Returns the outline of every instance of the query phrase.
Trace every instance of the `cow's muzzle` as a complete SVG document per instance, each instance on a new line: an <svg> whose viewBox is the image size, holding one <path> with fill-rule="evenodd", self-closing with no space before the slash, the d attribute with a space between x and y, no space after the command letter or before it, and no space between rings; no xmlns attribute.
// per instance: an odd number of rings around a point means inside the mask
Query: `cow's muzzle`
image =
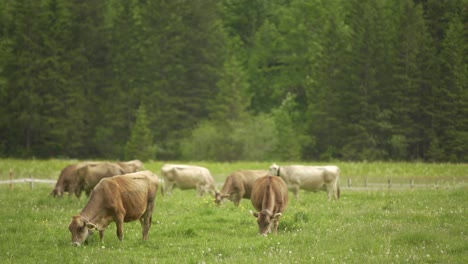
<svg viewBox="0 0 468 264"><path fill-rule="evenodd" d="M81 243L77 242L72 242L71 245L73 246L80 247L81 245Z"/></svg>

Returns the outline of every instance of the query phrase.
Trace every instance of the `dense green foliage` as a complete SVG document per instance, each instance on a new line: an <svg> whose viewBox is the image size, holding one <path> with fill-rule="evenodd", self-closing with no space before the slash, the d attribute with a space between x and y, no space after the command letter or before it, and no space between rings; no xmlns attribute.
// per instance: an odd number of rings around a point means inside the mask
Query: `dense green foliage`
<svg viewBox="0 0 468 264"><path fill-rule="evenodd" d="M155 148L153 145L153 139L151 131L148 126L146 110L143 104L138 109L136 122L132 128L130 138L125 147L125 156L127 160L134 159L139 159L143 161L147 161L152 159L155 154Z"/></svg>
<svg viewBox="0 0 468 264"><path fill-rule="evenodd" d="M404 191L383 189L364 191L353 191L342 188L341 198L337 201L328 202L325 192L314 193L301 192L298 200L291 196L290 203L280 222L277 236L271 235L265 238L258 235L257 223L249 213L253 208L249 200L244 199L237 208L230 201L219 207L215 206L213 197L197 197L194 190L181 191L177 188L170 197L157 194L152 224L147 242L142 240L140 222L124 223L124 238L122 242L117 239L115 224L110 224L105 233L104 242L99 242L97 233L91 236L89 243L79 247L72 247L70 234L67 228L72 216L79 213L87 202L87 198L55 198L49 195L53 185L36 183L31 191L29 184L18 183L10 190L8 185L0 185L0 241L0 259L5 263L111 263L117 260L121 263L308 263L401 263L464 263L468 256L466 225L468 214L466 202L468 195L466 184L459 184L468 178L465 164L404 163L349 163L338 163L341 169L343 180L347 177L369 176L375 180L392 176L398 178L415 177L417 181L427 179L429 183L435 178L447 183L457 176L456 184L445 184L440 188L408 189ZM16 178L32 175L37 178L57 178L62 167L76 161L66 160L24 160L2 159L0 163L0 179L7 179L11 168ZM266 162L243 162L225 163L205 162L198 164L208 167L218 182L222 182L229 173L237 169L261 169L270 165ZM163 162L146 162L145 167L159 174Z"/></svg>
<svg viewBox="0 0 468 264"><path fill-rule="evenodd" d="M466 31L468 23L467 0L279 0L127 1L0 0L0 157L51 157L129 159L138 157L127 148L138 145L134 130L139 106L145 105L147 127L151 135L149 159L267 160L271 159L294 160L410 160L468 162L468 35Z"/></svg>

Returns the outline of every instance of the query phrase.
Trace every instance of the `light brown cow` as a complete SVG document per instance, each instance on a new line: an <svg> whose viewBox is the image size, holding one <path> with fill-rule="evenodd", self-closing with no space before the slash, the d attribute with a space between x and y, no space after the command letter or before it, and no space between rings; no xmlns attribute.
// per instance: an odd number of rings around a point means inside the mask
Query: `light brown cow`
<svg viewBox="0 0 468 264"><path fill-rule="evenodd" d="M115 222L117 229L117 236L122 242L123 236L123 223L140 220L143 231L143 240L147 240L148 232L151 225L152 216L158 185L158 177L149 170L102 179L94 189L88 202L79 215L73 216L69 226L72 238L72 244L79 247L88 237L92 229L98 230L101 242L104 236L104 232L106 228L110 223Z"/></svg>
<svg viewBox="0 0 468 264"><path fill-rule="evenodd" d="M78 180L78 186L77 191L78 189L79 194L77 194L78 198L81 194L81 190L84 190L87 196L89 196L93 188L98 184L101 179L117 175L121 175L125 174L124 170L121 167L114 163L104 162L100 162L98 163L92 163L86 164L77 169L76 173Z"/></svg>
<svg viewBox="0 0 468 264"><path fill-rule="evenodd" d="M144 168L143 163L139 160L130 160L132 161L120 162L115 163L120 166L125 172L126 173L131 173L143 170Z"/></svg>
<svg viewBox="0 0 468 264"><path fill-rule="evenodd" d="M251 197L252 204L257 211L255 212L250 211L253 216L257 219L260 234L264 236L271 232L277 233L278 224L283 211L287 208L289 198L288 197L288 189L286 184L280 177L274 176L265 176L256 180L253 186Z"/></svg>
<svg viewBox="0 0 468 264"><path fill-rule="evenodd" d="M197 195L201 196L205 193L210 193L214 196L218 191L215 182L208 169L204 167L187 165L166 164L162 167L161 171L164 178L164 193L171 194L173 188L176 187L180 188L181 190L192 189L197 189Z"/></svg>
<svg viewBox="0 0 468 264"><path fill-rule="evenodd" d="M268 174L268 171L264 170L239 170L232 173L226 178L222 189L220 192L216 192L215 199L216 204L221 204L224 200L228 199L232 201L236 206L238 206L242 198L250 199L251 195L252 187L256 179L257 179Z"/></svg>

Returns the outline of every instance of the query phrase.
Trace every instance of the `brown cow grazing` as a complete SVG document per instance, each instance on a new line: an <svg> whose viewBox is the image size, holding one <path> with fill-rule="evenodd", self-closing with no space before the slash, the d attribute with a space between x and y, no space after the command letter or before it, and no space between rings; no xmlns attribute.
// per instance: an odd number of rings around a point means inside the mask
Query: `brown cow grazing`
<svg viewBox="0 0 468 264"><path fill-rule="evenodd" d="M82 163L68 165L63 169L60 174L54 189L50 194L51 195L61 197L67 191L70 197L74 194L78 197L80 196L82 191L83 187L82 179L79 178L76 172L80 168L86 165L98 164L98 162L80 162Z"/></svg>
<svg viewBox="0 0 468 264"><path fill-rule="evenodd" d="M139 160L130 160L132 161L122 162L117 162L116 164L120 166L125 172L126 173L131 173L143 170L144 168L143 163Z"/></svg>
<svg viewBox="0 0 468 264"><path fill-rule="evenodd" d="M106 228L110 223L115 222L117 229L117 236L121 242L123 238L123 223L140 220L143 231L143 239L147 241L148 232L151 226L152 216L158 185L158 177L149 170L102 179L92 192L89 200L79 215L73 216L69 226L72 238L72 244L79 247L88 237L92 229L98 230L101 242L104 236L104 232Z"/></svg>
<svg viewBox="0 0 468 264"><path fill-rule="evenodd" d="M221 204L224 200L228 199L232 201L236 206L238 206L242 198L250 199L251 195L252 187L256 179L257 179L268 174L268 171L264 170L239 170L232 173L227 177L225 181L222 189L220 192L216 192L215 199L216 204Z"/></svg>
<svg viewBox="0 0 468 264"><path fill-rule="evenodd" d="M253 186L251 197L252 206L259 212L254 212L250 211L253 216L257 218L257 222L259 227L259 233L264 236L271 232L277 233L278 224L283 211L287 208L288 202L288 189L286 184L280 177L272 176L265 176L256 180Z"/></svg>
<svg viewBox="0 0 468 264"><path fill-rule="evenodd" d="M122 175L126 173L121 167L116 164L107 162L100 162L98 163L92 163L86 164L77 169L76 173L78 178L77 197L81 196L81 190L84 190L87 196L89 196L93 188L98 184L101 179L118 175Z"/></svg>
<svg viewBox="0 0 468 264"><path fill-rule="evenodd" d="M57 196L60 197L66 192L68 192L70 197L74 192L76 190L70 190L70 185L75 179L75 175L74 173L76 169L77 165L78 164L71 164L62 169L56 184L55 187L50 194L51 195L55 197Z"/></svg>

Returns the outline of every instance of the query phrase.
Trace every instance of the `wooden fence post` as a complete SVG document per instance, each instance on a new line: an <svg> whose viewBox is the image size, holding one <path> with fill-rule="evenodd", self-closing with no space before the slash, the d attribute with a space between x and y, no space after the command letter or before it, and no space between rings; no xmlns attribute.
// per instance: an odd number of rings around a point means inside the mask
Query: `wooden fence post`
<svg viewBox="0 0 468 264"><path fill-rule="evenodd" d="M368 184L368 179L366 176L364 186L365 187L367 188Z"/></svg>
<svg viewBox="0 0 468 264"><path fill-rule="evenodd" d="M410 182L410 188L413 188L414 186L414 179L411 179Z"/></svg>
<svg viewBox="0 0 468 264"><path fill-rule="evenodd" d="M351 187L352 186L352 182L351 178L348 178L348 187Z"/></svg>
<svg viewBox="0 0 468 264"><path fill-rule="evenodd" d="M34 185L33 178L31 174L29 175L30 181L30 189L33 189Z"/></svg>
<svg viewBox="0 0 468 264"><path fill-rule="evenodd" d="M392 184L391 179L388 179L388 188L390 189Z"/></svg>

